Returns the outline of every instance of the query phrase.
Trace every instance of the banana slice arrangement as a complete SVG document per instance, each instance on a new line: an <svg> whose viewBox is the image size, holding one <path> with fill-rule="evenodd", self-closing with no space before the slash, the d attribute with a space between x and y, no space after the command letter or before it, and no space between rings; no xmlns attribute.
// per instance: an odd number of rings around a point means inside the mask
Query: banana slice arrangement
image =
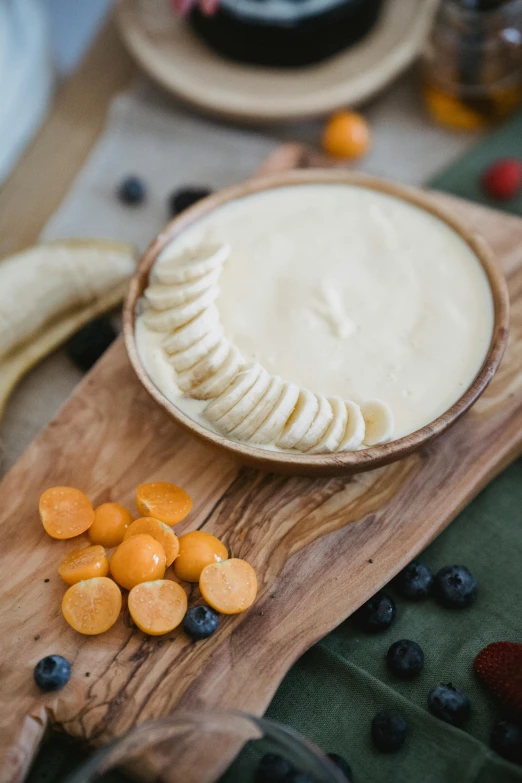
<svg viewBox="0 0 522 783"><path fill-rule="evenodd" d="M224 334L216 304L219 294L219 280L223 266L229 254L228 244L206 246L160 262L154 268L152 282L144 294L148 306L143 314L144 323L151 330L164 333L163 348L175 372L178 388L189 397L207 401L203 414L216 430L235 439L309 453L323 453L356 450L363 445L371 446L387 442L393 437L394 421L392 413L387 404L379 400L368 401L361 405L335 397L329 398L270 375L257 361L247 360Z"/></svg>

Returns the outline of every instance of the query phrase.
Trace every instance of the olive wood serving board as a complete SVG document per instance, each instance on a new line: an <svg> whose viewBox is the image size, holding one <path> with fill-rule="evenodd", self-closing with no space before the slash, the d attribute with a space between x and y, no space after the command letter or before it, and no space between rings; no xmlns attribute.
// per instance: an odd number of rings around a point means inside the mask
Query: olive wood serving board
<svg viewBox="0 0 522 783"><path fill-rule="evenodd" d="M22 780L48 724L95 745L106 743L141 722L164 715L179 707L220 706L262 714L289 667L303 652L352 613L444 529L477 492L522 450L522 220L446 196L432 195L488 239L508 277L512 309L510 343L498 373L481 399L453 428L423 450L384 468L354 476L326 479L295 478L270 475L244 468L189 437L152 401L133 374L121 338L86 377L52 423L38 437L0 484L0 516L3 566L0 593L0 782ZM192 644L180 629L164 638L149 638L132 626L126 612L109 632L97 637L84 637L71 630L61 616L60 605L65 588L55 569L65 554L88 543L84 537L67 542L53 541L44 532L37 512L39 494L49 486L63 484L83 488L95 505L110 500L121 502L135 512L134 489L140 482L165 479L183 486L194 499L194 510L176 529L178 533L201 527L224 539L233 555L246 558L257 570L260 589L256 603L247 613L223 619L217 634L205 642ZM33 667L42 656L59 652L72 662L73 676L68 686L55 694L41 695L32 681ZM314 164L318 160L296 145L281 149L265 165L264 171Z"/></svg>

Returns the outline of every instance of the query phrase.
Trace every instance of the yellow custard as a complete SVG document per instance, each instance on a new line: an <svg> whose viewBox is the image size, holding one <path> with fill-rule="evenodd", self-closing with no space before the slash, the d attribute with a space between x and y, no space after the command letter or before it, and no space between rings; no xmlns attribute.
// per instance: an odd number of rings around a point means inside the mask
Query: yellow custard
<svg viewBox="0 0 522 783"><path fill-rule="evenodd" d="M336 397L362 404L366 400L381 399L393 413L395 439L419 429L447 410L472 383L487 353L493 329L493 299L485 272L472 250L456 232L432 214L395 197L361 187L339 184L316 184L276 188L230 202L194 224L164 250L151 273L151 283L156 283L158 272L188 251L196 255L200 246L227 244L229 251L216 282L220 289L215 300L223 333L247 360L254 359L270 374L329 399ZM179 390L173 365L164 349L165 334L149 327L143 312L137 318L136 337L139 356L152 380L167 398L207 428L216 426L203 413L210 401L195 399ZM267 448L278 448L275 443L266 443Z"/></svg>

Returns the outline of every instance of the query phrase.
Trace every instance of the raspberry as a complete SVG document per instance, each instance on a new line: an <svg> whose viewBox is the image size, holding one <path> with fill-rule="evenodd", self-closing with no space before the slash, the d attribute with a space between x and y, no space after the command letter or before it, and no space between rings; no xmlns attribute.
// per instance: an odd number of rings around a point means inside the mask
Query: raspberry
<svg viewBox="0 0 522 783"><path fill-rule="evenodd" d="M522 186L522 162L515 159L503 159L496 162L486 169L482 178L482 185L486 194L492 198L497 200L506 201L515 197L519 192Z"/></svg>

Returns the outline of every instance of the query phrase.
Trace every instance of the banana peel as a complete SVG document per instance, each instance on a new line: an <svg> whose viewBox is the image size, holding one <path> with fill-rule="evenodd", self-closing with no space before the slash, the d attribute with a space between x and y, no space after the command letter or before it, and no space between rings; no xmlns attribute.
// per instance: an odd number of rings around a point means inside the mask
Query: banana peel
<svg viewBox="0 0 522 783"><path fill-rule="evenodd" d="M61 345L88 321L116 307L124 297L129 279L135 269L136 255L134 248L128 244L98 240L67 240L39 245L0 261L0 326L3 336L0 348L0 419L3 414L9 396L20 379L38 362ZM26 307L28 315L44 290L47 307L37 318L25 316L22 307ZM21 290L25 295L23 304L20 295Z"/></svg>

